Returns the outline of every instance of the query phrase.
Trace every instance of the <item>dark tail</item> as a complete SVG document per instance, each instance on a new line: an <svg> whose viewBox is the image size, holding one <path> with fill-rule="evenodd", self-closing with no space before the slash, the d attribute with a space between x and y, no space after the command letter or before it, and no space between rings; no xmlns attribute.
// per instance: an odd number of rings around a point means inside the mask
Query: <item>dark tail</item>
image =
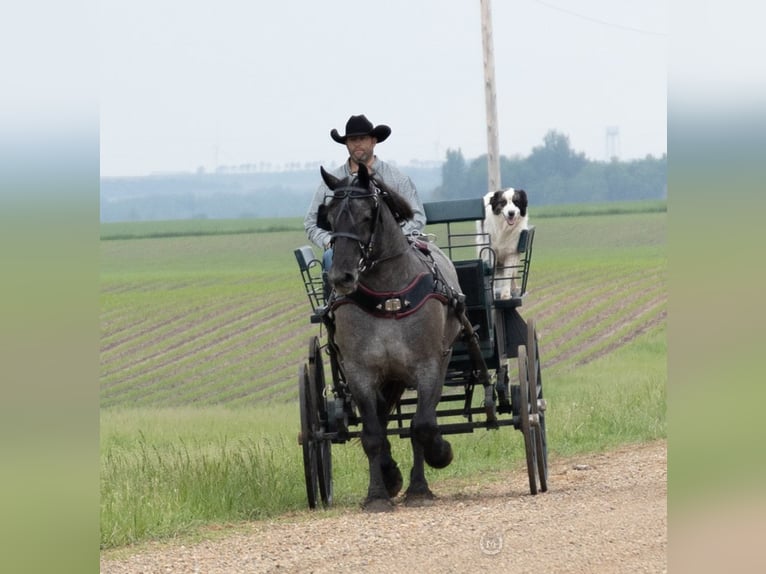
<svg viewBox="0 0 766 574"><path fill-rule="evenodd" d="M404 391L405 387L404 383L401 381L388 381L380 391L380 396L386 413L391 414L395 409Z"/></svg>

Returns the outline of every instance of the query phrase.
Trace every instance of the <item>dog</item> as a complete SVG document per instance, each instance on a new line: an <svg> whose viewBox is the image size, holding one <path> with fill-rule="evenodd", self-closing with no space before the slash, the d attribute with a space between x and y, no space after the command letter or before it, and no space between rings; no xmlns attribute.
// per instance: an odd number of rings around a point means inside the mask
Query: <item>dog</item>
<svg viewBox="0 0 766 574"><path fill-rule="evenodd" d="M496 298L507 299L521 296L520 276L521 272L521 257L518 249L519 241L522 231L529 228L529 220L527 211L528 203L527 193L521 189L509 188L487 193L484 197L485 214L484 229L489 238L490 244L495 253L495 274Z"/></svg>

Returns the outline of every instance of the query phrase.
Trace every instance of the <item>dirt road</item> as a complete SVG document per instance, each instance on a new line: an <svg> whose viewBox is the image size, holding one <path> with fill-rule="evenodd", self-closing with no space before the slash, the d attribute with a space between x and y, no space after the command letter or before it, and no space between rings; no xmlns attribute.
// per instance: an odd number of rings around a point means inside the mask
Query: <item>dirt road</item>
<svg viewBox="0 0 766 574"><path fill-rule="evenodd" d="M666 517L666 441L648 444L621 448L612 452L551 461L548 492L530 496L525 471L515 472L502 481L479 484L438 485L438 500L428 508L408 508L398 504L393 513L369 515L355 509L336 516L304 515L272 522L256 522L249 528L218 540L190 545L156 545L126 559L101 559L101 574L222 574L294 572L307 573L431 573L506 572L515 574L534 573L666 573L667 522Z"/></svg>

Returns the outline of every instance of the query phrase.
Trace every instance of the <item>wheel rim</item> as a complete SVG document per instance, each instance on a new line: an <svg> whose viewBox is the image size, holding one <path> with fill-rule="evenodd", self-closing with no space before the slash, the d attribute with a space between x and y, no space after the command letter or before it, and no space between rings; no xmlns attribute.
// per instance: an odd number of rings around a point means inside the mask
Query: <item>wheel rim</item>
<svg viewBox="0 0 766 574"><path fill-rule="evenodd" d="M314 436L314 429L312 423L312 413L316 415L316 409L312 408L311 399L309 371L308 366L304 365L299 374L299 394L301 429L301 440L303 453L304 471L308 504L311 509L316 508L318 496L317 445Z"/></svg>
<svg viewBox="0 0 766 574"><path fill-rule="evenodd" d="M309 356L309 387L314 396L313 403L316 407L318 427L317 431L327 431L328 423L327 419L328 415L325 393L325 375L321 352L321 346L317 337L313 337L310 343ZM331 440L324 438L318 441L316 464L319 494L324 506L331 506L333 497Z"/></svg>
<svg viewBox="0 0 766 574"><path fill-rule="evenodd" d="M536 416L537 421L534 425L535 449L538 476L540 484L540 490L543 492L547 491L547 445L544 416L544 411L540 410L538 401L542 398L542 385L538 345L535 321L531 318L528 322L527 340L528 358L527 356L530 392L530 412Z"/></svg>
<svg viewBox="0 0 766 574"><path fill-rule="evenodd" d="M530 424L530 411L528 370L527 351L525 345L518 346L518 368L520 388L520 402L519 411L521 431L524 438L527 468L529 481L530 491L533 495L537 493L535 450L534 430Z"/></svg>

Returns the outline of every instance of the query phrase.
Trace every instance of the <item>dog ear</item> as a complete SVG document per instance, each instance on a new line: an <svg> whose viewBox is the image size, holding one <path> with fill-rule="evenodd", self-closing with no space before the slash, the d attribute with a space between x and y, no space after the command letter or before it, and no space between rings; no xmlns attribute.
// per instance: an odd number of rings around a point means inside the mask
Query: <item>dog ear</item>
<svg viewBox="0 0 766 574"><path fill-rule="evenodd" d="M522 189L519 189L514 192L513 202L518 206L520 211L520 215L523 217L527 215L528 200L526 192Z"/></svg>
<svg viewBox="0 0 766 574"><path fill-rule="evenodd" d="M327 205L321 204L318 208L317 216L317 220L316 222L318 227L326 231L332 231L331 225L327 216Z"/></svg>
<svg viewBox="0 0 766 574"><path fill-rule="evenodd" d="M494 192L494 194L490 197L489 204L492 210L495 215L499 214L502 208L501 202L502 202L504 192L503 190L499 190Z"/></svg>

